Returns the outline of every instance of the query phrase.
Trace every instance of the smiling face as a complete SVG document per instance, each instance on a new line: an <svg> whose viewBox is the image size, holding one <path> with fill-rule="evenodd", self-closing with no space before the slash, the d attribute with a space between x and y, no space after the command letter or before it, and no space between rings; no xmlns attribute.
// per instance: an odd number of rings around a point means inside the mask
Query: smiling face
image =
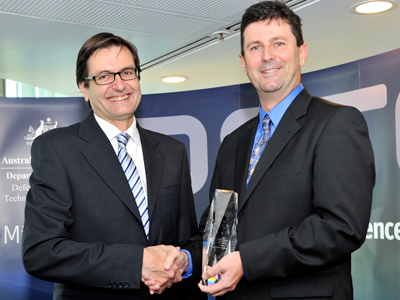
<svg viewBox="0 0 400 300"><path fill-rule="evenodd" d="M243 33L243 44L244 56L240 55L241 64L243 69L256 89L263 107L267 112L274 106L288 95L301 81L301 66L303 66L306 60L308 52L306 43L298 47L296 44L296 39L292 32L291 27L288 23L279 19L268 19L261 21L253 22L246 27Z"/></svg>
<svg viewBox="0 0 400 300"><path fill-rule="evenodd" d="M140 84L138 78L126 81L122 80L120 76L116 74L114 83L103 85L98 85L91 79L87 88L84 81L78 84L84 96L86 101L90 101L90 104L95 114L117 127L123 132L132 124L134 116L133 115L139 105L141 98L141 93ZM131 51L126 46L112 46L109 48L102 48L94 52L89 58L87 62L88 76L92 76L112 72L119 72L128 68L132 69L136 67L134 61Z"/></svg>

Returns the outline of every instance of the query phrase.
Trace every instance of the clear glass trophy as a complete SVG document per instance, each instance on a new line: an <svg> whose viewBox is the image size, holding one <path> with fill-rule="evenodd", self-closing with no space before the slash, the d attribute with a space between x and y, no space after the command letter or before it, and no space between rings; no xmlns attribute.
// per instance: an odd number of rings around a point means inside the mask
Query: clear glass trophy
<svg viewBox="0 0 400 300"><path fill-rule="evenodd" d="M238 220L237 216L238 206L238 197L237 193L233 191L216 189L213 200L211 204L203 236L203 272L205 272L208 266L213 266L226 255L234 251L237 243L237 228ZM210 285L216 283L219 278L213 276L206 281L202 280L204 285Z"/></svg>

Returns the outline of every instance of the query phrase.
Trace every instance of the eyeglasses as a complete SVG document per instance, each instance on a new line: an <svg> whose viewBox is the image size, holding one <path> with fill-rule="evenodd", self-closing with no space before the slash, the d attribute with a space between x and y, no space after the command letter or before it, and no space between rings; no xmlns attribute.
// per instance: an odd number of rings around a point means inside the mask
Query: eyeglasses
<svg viewBox="0 0 400 300"><path fill-rule="evenodd" d="M94 80L94 82L98 85L105 85L113 83L115 80L115 75L119 75L121 79L125 81L130 80L136 79L138 76L139 72L137 68L132 68L134 69L126 69L122 71L113 73L114 72L107 73L103 73L101 74L88 77L85 77L84 80Z"/></svg>

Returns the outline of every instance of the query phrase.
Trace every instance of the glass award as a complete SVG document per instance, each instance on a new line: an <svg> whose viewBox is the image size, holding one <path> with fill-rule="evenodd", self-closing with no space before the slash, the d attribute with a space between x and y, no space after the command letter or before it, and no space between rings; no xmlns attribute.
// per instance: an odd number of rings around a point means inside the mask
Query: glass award
<svg viewBox="0 0 400 300"><path fill-rule="evenodd" d="M237 193L233 191L216 189L210 208L203 236L203 272L205 272L208 266L212 267L213 266L226 255L234 251L237 243L237 228L238 220L237 216L238 206L238 197ZM202 282L205 285L210 285L216 283L219 278L217 277L212 277L207 280Z"/></svg>

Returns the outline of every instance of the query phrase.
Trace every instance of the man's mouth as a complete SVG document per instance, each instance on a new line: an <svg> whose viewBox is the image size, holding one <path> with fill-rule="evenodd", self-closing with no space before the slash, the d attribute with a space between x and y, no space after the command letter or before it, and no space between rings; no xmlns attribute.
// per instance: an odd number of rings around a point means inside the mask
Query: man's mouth
<svg viewBox="0 0 400 300"><path fill-rule="evenodd" d="M280 69L276 68L274 69L270 69L262 71L263 74L266 74L275 72L279 70Z"/></svg>
<svg viewBox="0 0 400 300"><path fill-rule="evenodd" d="M128 95L125 95L121 96L117 96L108 98L109 101L115 102L124 100L128 99Z"/></svg>

